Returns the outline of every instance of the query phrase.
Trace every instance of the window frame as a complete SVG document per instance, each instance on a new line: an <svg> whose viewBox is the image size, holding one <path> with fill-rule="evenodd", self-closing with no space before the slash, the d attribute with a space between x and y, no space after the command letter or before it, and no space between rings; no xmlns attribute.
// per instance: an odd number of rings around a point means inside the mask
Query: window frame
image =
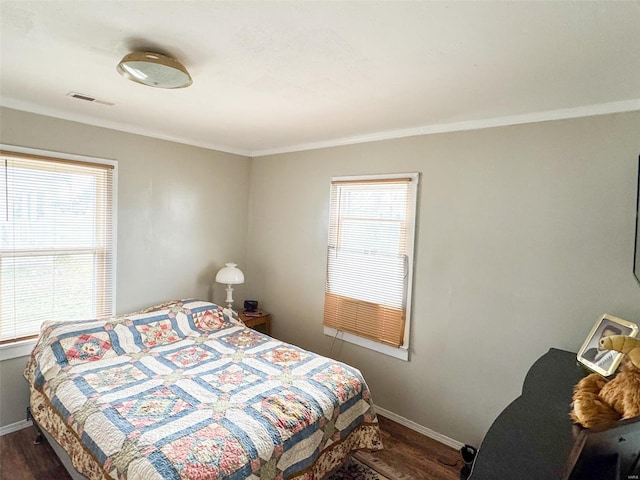
<svg viewBox="0 0 640 480"><path fill-rule="evenodd" d="M411 198L408 199L409 214L406 220L407 224L406 248L407 260L407 271L405 299L405 325L402 345L397 347L366 338L349 332L341 331L323 324L323 333L328 336L367 348L405 361L409 360L411 322L412 318L413 277L415 264L415 249L418 224L419 188L420 172L413 173L379 174L343 176L331 177L331 184L338 182L383 181L410 178L413 185ZM330 194L329 198L328 227L329 230L332 216ZM327 270L329 260L327 252ZM329 250L329 242L326 249Z"/></svg>
<svg viewBox="0 0 640 480"><path fill-rule="evenodd" d="M114 315L116 310L117 245L118 177L118 164L116 160L38 149L6 144L0 144L0 149L7 157L14 153L17 157L22 156L41 157L70 163L108 165L112 170L111 213L112 225L111 250L111 280L105 285L105 290L112 300L110 315ZM0 361L28 355L37 341L37 334L35 338L23 338L6 341L0 345Z"/></svg>

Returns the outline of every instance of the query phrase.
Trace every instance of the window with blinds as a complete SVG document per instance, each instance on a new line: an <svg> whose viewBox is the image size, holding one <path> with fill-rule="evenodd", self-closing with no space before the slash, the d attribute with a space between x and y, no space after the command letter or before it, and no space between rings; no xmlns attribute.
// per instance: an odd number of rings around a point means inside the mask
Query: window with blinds
<svg viewBox="0 0 640 480"><path fill-rule="evenodd" d="M113 191L115 163L96 163L5 151L0 151L0 344L9 343L38 335L42 321L48 320L62 321L94 318L113 314L113 267L114 263L113 238Z"/></svg>
<svg viewBox="0 0 640 480"><path fill-rule="evenodd" d="M408 324L412 277L418 173L400 175L333 178L331 185L327 274L325 293L324 325L341 332L346 332L394 347L407 347L408 335Z"/></svg>

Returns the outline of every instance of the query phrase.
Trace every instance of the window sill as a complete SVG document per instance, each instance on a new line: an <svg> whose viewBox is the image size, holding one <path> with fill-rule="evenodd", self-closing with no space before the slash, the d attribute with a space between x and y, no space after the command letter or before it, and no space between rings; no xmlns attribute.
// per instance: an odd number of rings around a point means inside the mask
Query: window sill
<svg viewBox="0 0 640 480"><path fill-rule="evenodd" d="M33 339L25 340L13 343L5 344L0 346L0 361L8 360L14 358L22 357L30 355L38 339Z"/></svg>
<svg viewBox="0 0 640 480"><path fill-rule="evenodd" d="M345 332L324 326L324 334L343 341L361 346L404 361L409 361L409 354L408 349L403 347L397 348L393 347Z"/></svg>

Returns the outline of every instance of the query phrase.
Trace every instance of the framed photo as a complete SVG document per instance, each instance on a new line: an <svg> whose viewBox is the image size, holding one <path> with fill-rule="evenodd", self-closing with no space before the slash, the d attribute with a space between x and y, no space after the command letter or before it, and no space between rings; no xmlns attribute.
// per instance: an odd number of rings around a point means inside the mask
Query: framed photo
<svg viewBox="0 0 640 480"><path fill-rule="evenodd" d="M635 234L635 238L634 261L633 270L635 277L640 285L640 157L639 155L638 168L637 197L636 200L636 217Z"/></svg>
<svg viewBox="0 0 640 480"><path fill-rule="evenodd" d="M618 318L608 314L604 314L594 325L577 355L578 361L590 369L604 376L608 376L614 373L623 357L622 353L611 350L602 349L599 342L601 338L613 335L625 335L635 337L638 331L638 325L632 322Z"/></svg>

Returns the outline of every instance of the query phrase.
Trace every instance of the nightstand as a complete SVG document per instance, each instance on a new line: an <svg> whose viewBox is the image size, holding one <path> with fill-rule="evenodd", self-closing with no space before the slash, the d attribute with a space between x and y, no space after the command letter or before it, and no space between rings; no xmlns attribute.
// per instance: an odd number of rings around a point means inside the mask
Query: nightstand
<svg viewBox="0 0 640 480"><path fill-rule="evenodd" d="M247 327L252 328L267 334L267 335L271 335L270 329L270 325L271 317L269 313L263 311L259 311L255 312L255 315L247 315L244 311L238 313L239 318L242 320Z"/></svg>

